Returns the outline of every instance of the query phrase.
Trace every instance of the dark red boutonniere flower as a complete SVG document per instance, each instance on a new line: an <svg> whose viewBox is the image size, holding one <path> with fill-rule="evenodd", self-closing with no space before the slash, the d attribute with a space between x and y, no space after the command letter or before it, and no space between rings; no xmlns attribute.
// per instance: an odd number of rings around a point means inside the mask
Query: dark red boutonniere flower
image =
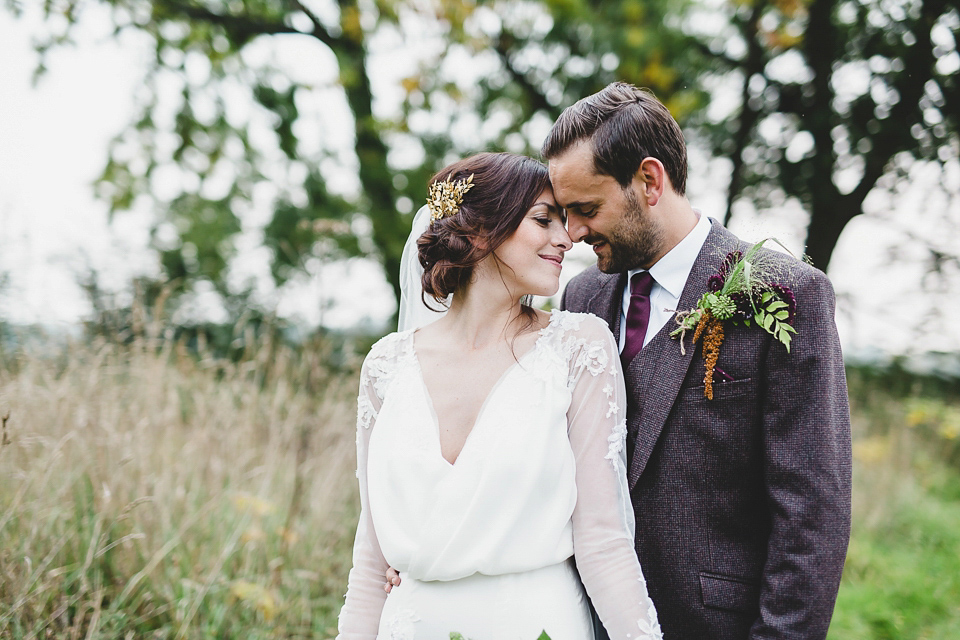
<svg viewBox="0 0 960 640"><path fill-rule="evenodd" d="M707 292L699 300L696 307L688 311L678 311L675 318L679 327L670 334L680 340L681 353L685 353L684 340L687 331L693 331L693 345L702 338L705 363L705 397L712 400L714 372L725 336L724 323L747 326L757 325L772 335L785 346L788 353L795 330L793 324L796 312L796 300L791 288L770 281L771 273L758 250L770 239L765 239L752 247L745 256L740 250L728 254L717 273L707 279Z"/></svg>

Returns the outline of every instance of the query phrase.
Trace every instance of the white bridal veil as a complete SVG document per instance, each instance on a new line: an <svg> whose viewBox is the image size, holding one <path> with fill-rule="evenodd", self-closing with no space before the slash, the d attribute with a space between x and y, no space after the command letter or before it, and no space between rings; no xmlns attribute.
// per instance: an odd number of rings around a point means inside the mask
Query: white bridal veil
<svg viewBox="0 0 960 640"><path fill-rule="evenodd" d="M444 305L434 301L431 296L425 296L430 303L429 308L424 302L422 283L423 270L418 258L417 241L430 224L430 209L425 205L419 209L414 218L411 231L404 246L401 257L399 278L400 282L401 295L398 319L398 331L419 328L442 317L450 303L452 294L446 298Z"/></svg>

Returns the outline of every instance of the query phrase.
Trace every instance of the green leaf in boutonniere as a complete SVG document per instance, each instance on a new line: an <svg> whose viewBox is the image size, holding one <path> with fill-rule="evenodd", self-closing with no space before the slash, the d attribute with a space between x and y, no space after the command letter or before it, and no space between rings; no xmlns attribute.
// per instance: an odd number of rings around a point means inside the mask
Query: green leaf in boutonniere
<svg viewBox="0 0 960 640"><path fill-rule="evenodd" d="M705 361L705 397L713 399L713 376L725 334L723 322L750 327L753 323L769 333L790 352L791 341L796 330L793 326L796 310L796 300L790 287L773 282L775 274L760 250L768 238L751 247L745 256L740 250L732 252L726 256L718 272L707 279L708 292L701 296L696 307L688 311L677 311L675 319L678 326L670 335L680 340L681 353L685 354L684 340L686 333L692 331L694 346L703 336L704 342L703 350ZM772 240L783 246L778 240Z"/></svg>

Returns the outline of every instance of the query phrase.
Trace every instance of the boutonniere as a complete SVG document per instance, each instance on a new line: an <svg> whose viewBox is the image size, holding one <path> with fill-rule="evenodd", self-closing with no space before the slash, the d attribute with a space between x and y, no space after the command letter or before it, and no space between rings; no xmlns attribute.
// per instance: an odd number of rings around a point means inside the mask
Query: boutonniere
<svg viewBox="0 0 960 640"><path fill-rule="evenodd" d="M704 379L706 398L713 400L713 376L725 336L724 324L751 326L755 324L775 337L789 352L792 338L796 331L793 326L796 309L796 301L791 288L772 282L773 271L758 252L765 242L771 239L765 239L752 247L745 255L737 250L727 255L718 272L707 279L707 290L692 310L676 312L675 319L679 327L671 332L671 336L680 340L681 353L685 354L684 339L688 331L692 331L694 346L702 337L706 371Z"/></svg>

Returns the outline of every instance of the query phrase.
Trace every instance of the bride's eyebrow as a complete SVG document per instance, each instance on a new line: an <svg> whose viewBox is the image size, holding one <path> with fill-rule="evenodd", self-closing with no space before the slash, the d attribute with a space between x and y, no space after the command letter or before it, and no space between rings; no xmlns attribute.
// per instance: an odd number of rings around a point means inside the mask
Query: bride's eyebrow
<svg viewBox="0 0 960 640"><path fill-rule="evenodd" d="M560 210L558 206L554 204L543 201L539 201L532 204L531 208L541 205L546 206L549 212L555 212Z"/></svg>
<svg viewBox="0 0 960 640"><path fill-rule="evenodd" d="M531 209L539 205L544 205L547 209L548 214L555 214L559 216L564 225L567 220L567 215L565 209L555 204L541 201L538 201L531 206Z"/></svg>

